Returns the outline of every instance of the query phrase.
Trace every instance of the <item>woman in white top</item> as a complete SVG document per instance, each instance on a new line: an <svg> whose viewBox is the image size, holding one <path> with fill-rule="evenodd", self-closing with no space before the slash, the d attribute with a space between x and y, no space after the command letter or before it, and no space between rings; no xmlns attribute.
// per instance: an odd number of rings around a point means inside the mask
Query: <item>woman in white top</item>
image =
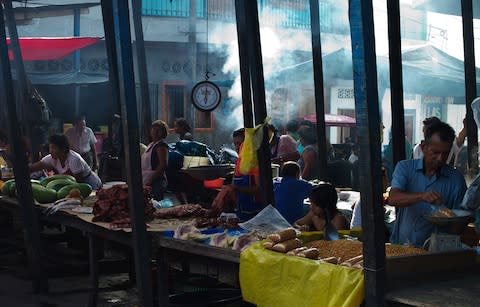
<svg viewBox="0 0 480 307"><path fill-rule="evenodd" d="M67 137L61 134L56 134L49 137L48 141L49 143L49 150L50 154L42 158L41 160L30 165L30 173L44 169L53 171L58 174L64 174L73 176L80 183L87 183L91 185L92 189L97 190L103 185L100 179L91 169L82 157L77 153L69 148L69 143Z"/></svg>
<svg viewBox="0 0 480 307"><path fill-rule="evenodd" d="M168 145L164 140L168 132L168 126L164 121L156 120L151 125L151 129L150 133L152 141L147 147L141 157L141 163L143 184L150 192L153 199L158 200L162 200L167 187L167 182L166 171L168 164Z"/></svg>

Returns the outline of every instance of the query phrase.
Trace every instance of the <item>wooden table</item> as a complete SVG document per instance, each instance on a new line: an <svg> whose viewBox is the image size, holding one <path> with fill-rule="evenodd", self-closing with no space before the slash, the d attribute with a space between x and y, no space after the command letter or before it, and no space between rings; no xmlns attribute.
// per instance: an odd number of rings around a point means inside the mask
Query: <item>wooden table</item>
<svg viewBox="0 0 480 307"><path fill-rule="evenodd" d="M159 306L167 306L168 300L168 270L169 262L173 259L182 261L184 263L191 263L200 261L214 265L230 265L233 273L238 272L238 267L240 260L240 252L227 249L210 246L194 242L165 237L161 229L157 227L153 226L146 229L152 246L144 248L152 248L157 261L157 282L159 297ZM43 207L36 205L40 220L70 227L78 230L85 234L89 239L89 259L90 273L92 288L89 299L89 306L96 306L98 295L98 255L99 239L111 241L130 247L132 246L132 232L128 229L110 229L108 223L95 223L81 214L76 214L60 211L55 214L47 216L43 214ZM22 209L15 198L0 196L0 208L12 211L18 211Z"/></svg>

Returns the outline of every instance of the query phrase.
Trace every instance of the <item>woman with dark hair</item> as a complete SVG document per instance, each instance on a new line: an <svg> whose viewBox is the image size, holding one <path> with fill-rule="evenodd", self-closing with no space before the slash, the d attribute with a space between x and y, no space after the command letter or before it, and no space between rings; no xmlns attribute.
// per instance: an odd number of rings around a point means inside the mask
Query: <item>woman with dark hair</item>
<svg viewBox="0 0 480 307"><path fill-rule="evenodd" d="M179 135L180 140L184 140L193 141L193 136L191 132L192 130L189 124L185 118L176 118L174 122L174 128L175 132Z"/></svg>
<svg viewBox="0 0 480 307"><path fill-rule="evenodd" d="M49 137L48 141L50 154L42 158L41 160L30 165L30 172L40 171L44 169L49 171L53 171L58 174L65 174L73 176L79 183L88 183L95 190L101 187L102 183L100 179L91 169L82 157L77 153L70 149L68 140L66 136L62 134L54 134Z"/></svg>
<svg viewBox="0 0 480 307"><path fill-rule="evenodd" d="M315 130L313 127L303 126L299 129L300 142L303 146L303 151L301 156L298 162L301 168L301 178L308 181L314 179L318 179L320 175L320 172L318 160L318 155L317 138Z"/></svg>
<svg viewBox="0 0 480 307"><path fill-rule="evenodd" d="M300 156L297 150L297 144L295 140L291 136L287 135L280 135L276 127L270 124L268 128L270 147L271 163L277 163L282 164L287 161L297 161Z"/></svg>
<svg viewBox="0 0 480 307"><path fill-rule="evenodd" d="M168 164L168 145L164 140L168 132L168 125L163 121L157 120L152 123L150 133L152 140L141 157L141 161L143 185L151 190L152 197L156 200L162 200L167 187L167 182L166 171Z"/></svg>
<svg viewBox="0 0 480 307"><path fill-rule="evenodd" d="M331 184L327 182L322 182L313 188L309 198L310 199L311 207L309 211L305 216L294 223L295 227L306 231L313 230L323 230L326 225L328 217L331 223L337 230L348 229L348 224L344 215L336 207L338 196L335 187Z"/></svg>

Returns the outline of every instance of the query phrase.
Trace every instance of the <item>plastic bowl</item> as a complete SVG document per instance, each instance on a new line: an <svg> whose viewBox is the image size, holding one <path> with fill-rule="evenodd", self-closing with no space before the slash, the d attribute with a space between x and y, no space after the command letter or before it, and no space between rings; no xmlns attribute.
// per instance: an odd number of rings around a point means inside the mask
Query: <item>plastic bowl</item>
<svg viewBox="0 0 480 307"><path fill-rule="evenodd" d="M225 179L226 178L216 178L218 179L208 180L204 180L203 183L205 188L210 189L217 189L222 187L224 183Z"/></svg>

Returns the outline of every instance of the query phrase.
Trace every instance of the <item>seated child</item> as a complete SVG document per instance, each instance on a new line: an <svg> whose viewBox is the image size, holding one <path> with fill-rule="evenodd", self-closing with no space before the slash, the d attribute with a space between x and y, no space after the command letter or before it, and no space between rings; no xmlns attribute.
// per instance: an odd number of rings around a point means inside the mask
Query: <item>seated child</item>
<svg viewBox="0 0 480 307"><path fill-rule="evenodd" d="M304 215L304 199L310 196L312 185L308 182L299 178L300 176L300 167L297 162L289 161L283 164L281 171L282 177L273 178L273 188L276 208L288 222L292 224Z"/></svg>
<svg viewBox="0 0 480 307"><path fill-rule="evenodd" d="M311 207L309 213L294 223L295 227L305 231L323 230L326 224L327 216L331 219L331 224L338 230L349 229L347 221L344 215L336 208L337 198L337 193L335 187L329 183L323 182L313 188L310 197Z"/></svg>

